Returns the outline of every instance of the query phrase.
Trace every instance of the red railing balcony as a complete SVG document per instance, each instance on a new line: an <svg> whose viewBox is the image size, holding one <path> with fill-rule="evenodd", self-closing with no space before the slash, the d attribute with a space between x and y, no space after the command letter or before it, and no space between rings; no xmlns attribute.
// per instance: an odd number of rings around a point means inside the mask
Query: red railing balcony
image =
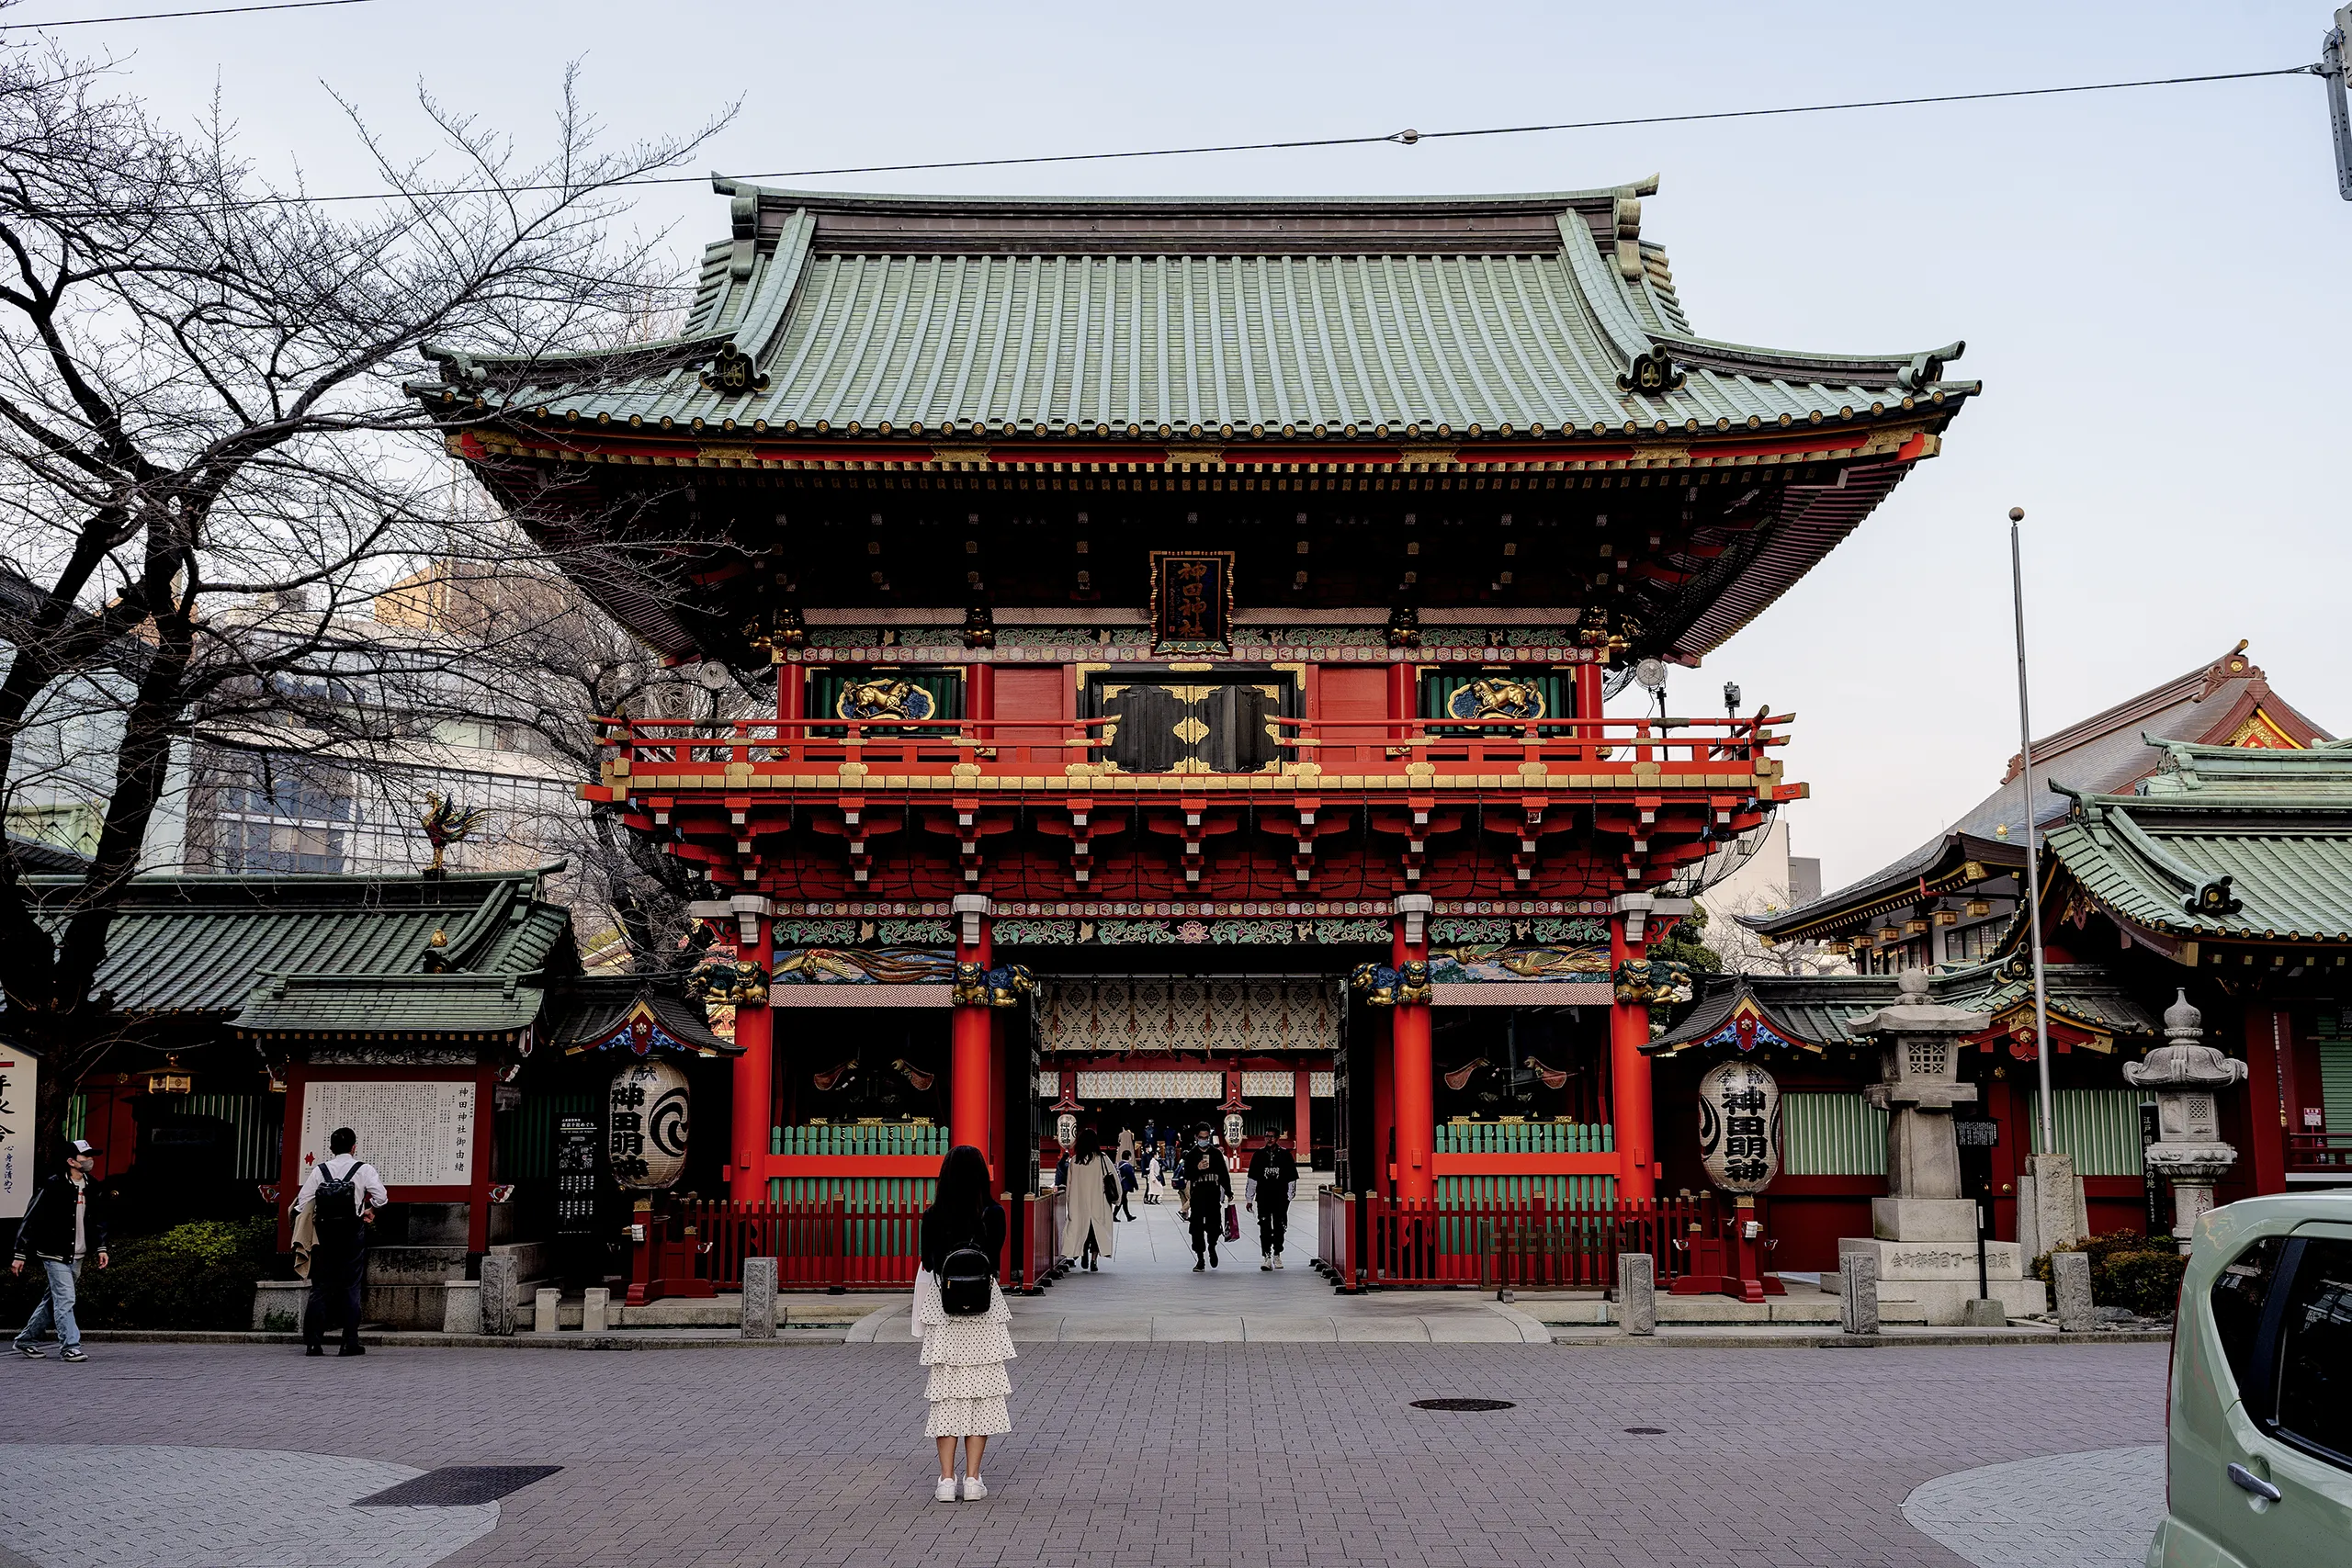
<svg viewBox="0 0 2352 1568"><path fill-rule="evenodd" d="M1062 776L1080 764L1116 773L1101 760L1114 743L1101 732L1118 719L929 719L757 718L729 721L616 717L603 719L604 784L618 791L785 787L797 776L835 774L845 762L892 774L981 777ZM1531 761L1601 780L1696 788L1744 788L1767 796L1780 771L1769 755L1789 738L1776 729L1792 716L1759 714L1750 717L1271 719L1280 729L1276 761L1234 777L1291 773L1311 763L1325 776L1393 777L1401 787L1422 762L1442 774L1514 770Z"/></svg>
<svg viewBox="0 0 2352 1568"><path fill-rule="evenodd" d="M2286 1168L2290 1171L2352 1174L2352 1133L2290 1134L2286 1136Z"/></svg>

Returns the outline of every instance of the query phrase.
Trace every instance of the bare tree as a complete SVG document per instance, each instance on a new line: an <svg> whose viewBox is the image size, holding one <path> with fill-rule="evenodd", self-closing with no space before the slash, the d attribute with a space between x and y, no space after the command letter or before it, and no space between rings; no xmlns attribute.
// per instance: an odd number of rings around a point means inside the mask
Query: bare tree
<svg viewBox="0 0 2352 1568"><path fill-rule="evenodd" d="M1739 918L1783 914L1792 905L1787 887L1775 886L1752 890L1726 900L1710 896L1705 902L1714 917L1708 925L1703 941L1721 958L1724 970L1735 973L1806 976L1850 972L1851 964L1817 943L1769 942Z"/></svg>
<svg viewBox="0 0 2352 1568"><path fill-rule="evenodd" d="M0 975L11 1030L45 1058L35 1129L53 1141L70 1092L117 1039L107 999L96 993L115 919L179 748L198 730L258 729L367 743L398 705L356 699L346 683L426 680L447 664L447 640L422 637L391 651L346 635L378 593L429 560L511 560L514 534L472 532L450 504L442 432L405 383L431 368L419 345L441 338L528 360L627 340L675 275L657 241L617 233L626 184L678 163L718 128L607 152L567 72L548 152L538 158L428 96L420 101L436 141L424 155L399 153L354 110L349 122L389 199L338 200L272 185L244 159L221 112L190 134L164 129L98 69L41 49L0 47L0 530L25 589L0 598L0 779L12 781L27 730L63 700L103 707L107 753L94 786L100 819L88 868L68 897L35 896L15 848L0 846Z"/></svg>
<svg viewBox="0 0 2352 1568"><path fill-rule="evenodd" d="M758 702L722 666L706 662L690 672L670 669L551 568L469 568L445 562L433 570L432 613L437 630L477 651L454 664L450 690L466 711L493 714L525 729L577 780L591 779L608 753L600 719L626 715L722 722L763 709L773 713L773 701ZM652 833L628 826L620 804L596 802L541 826L539 842L562 852L572 865L577 908L599 911L612 921L612 941L599 944L591 931L592 962L614 945L635 970L655 970L676 965L693 930L684 905L701 890L695 867L670 855Z"/></svg>

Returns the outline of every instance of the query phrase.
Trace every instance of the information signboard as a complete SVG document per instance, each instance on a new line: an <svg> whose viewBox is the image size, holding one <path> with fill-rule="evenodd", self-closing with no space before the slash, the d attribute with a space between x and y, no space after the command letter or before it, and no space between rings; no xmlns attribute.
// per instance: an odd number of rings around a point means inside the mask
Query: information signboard
<svg viewBox="0 0 2352 1568"><path fill-rule="evenodd" d="M388 1188L470 1186L478 1086L472 1081L355 1078L312 1079L303 1086L300 1149L301 1157L326 1158L329 1136L337 1127L351 1127L357 1135L357 1153L375 1168Z"/></svg>
<svg viewBox="0 0 2352 1568"><path fill-rule="evenodd" d="M0 1218L14 1220L22 1216L40 1180L43 1163L33 1143L39 1059L16 1046L0 1046Z"/></svg>

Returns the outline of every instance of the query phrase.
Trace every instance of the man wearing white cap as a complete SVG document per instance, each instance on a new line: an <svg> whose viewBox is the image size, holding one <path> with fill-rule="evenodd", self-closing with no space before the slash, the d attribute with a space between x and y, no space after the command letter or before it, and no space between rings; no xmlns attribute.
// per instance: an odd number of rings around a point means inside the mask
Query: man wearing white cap
<svg viewBox="0 0 2352 1568"><path fill-rule="evenodd" d="M13 1274L22 1275L28 1262L38 1263L46 1275L47 1291L13 1344L25 1359L42 1359L40 1337L53 1327L62 1348L62 1359L70 1362L86 1361L74 1313L77 1282L85 1257L93 1256L101 1270L108 1265L104 1207L89 1179L100 1151L83 1139L68 1141L63 1170L50 1177L35 1195L19 1225L10 1267Z"/></svg>

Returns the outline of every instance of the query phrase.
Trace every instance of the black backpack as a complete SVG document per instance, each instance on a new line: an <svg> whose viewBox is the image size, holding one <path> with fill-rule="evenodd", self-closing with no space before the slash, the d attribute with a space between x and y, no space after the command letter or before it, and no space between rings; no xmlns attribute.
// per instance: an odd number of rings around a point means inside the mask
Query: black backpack
<svg viewBox="0 0 2352 1568"><path fill-rule="evenodd" d="M992 1306L994 1269L987 1253L975 1244L969 1243L949 1252L943 1261L939 1278L943 1312L949 1316L971 1317L987 1315Z"/></svg>
<svg viewBox="0 0 2352 1568"><path fill-rule="evenodd" d="M356 1176L364 1162L355 1159L341 1178L333 1174L322 1161L319 1168L319 1182L312 1195L311 1209L313 1225L322 1238L345 1239L360 1225Z"/></svg>

